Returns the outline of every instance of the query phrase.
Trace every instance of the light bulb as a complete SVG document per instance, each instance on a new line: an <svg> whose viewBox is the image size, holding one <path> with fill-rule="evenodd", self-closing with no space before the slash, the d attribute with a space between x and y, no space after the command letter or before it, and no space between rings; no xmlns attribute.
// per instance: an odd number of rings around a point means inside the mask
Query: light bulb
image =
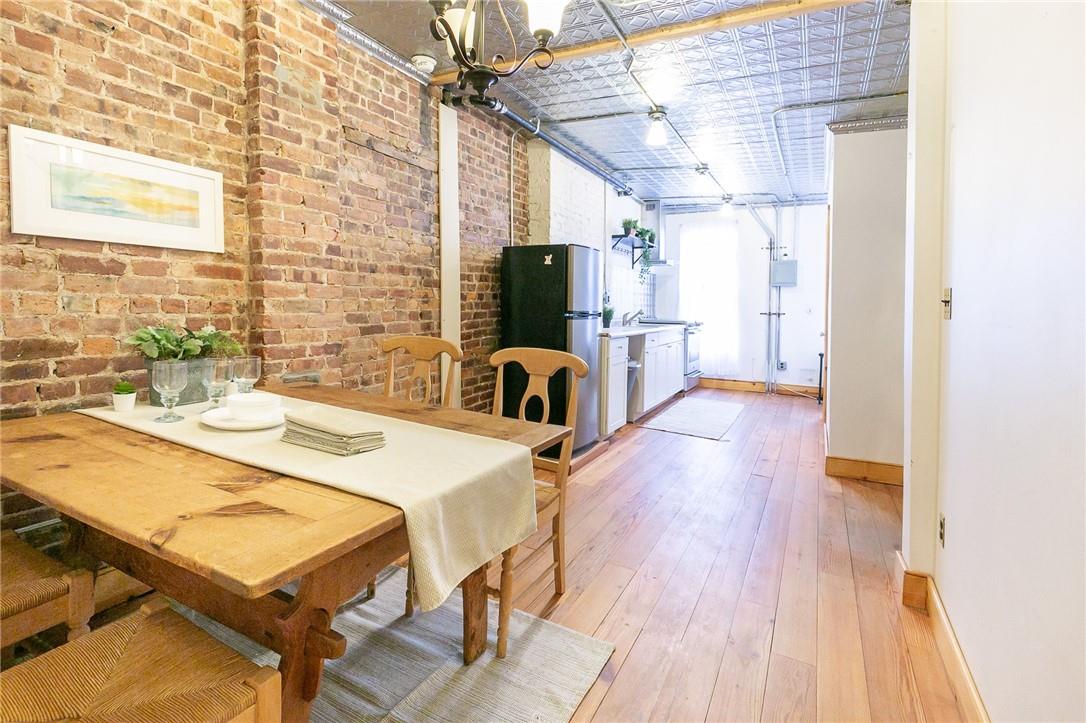
<svg viewBox="0 0 1086 723"><path fill-rule="evenodd" d="M465 14L465 8L451 8L445 11L444 16L453 30L453 33L458 43L461 36L461 29L464 22ZM465 44L463 48L465 54L469 54L473 47L475 31L475 10L468 16L465 37ZM446 39L446 47L449 57L454 60L456 59L452 43L450 39Z"/></svg>
<svg viewBox="0 0 1086 723"><path fill-rule="evenodd" d="M563 17L563 13L568 0L526 0L528 15L528 25L532 34L542 46L546 46L549 41L560 29Z"/></svg>
<svg viewBox="0 0 1086 723"><path fill-rule="evenodd" d="M667 144L667 136L664 124L664 120L665 114L661 111L654 111L650 113L651 121L645 140L646 145L651 146L662 146Z"/></svg>

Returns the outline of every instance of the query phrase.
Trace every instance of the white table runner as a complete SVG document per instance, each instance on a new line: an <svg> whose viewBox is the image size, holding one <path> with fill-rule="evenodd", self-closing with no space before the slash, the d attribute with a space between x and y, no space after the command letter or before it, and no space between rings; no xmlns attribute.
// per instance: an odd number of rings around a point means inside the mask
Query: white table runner
<svg viewBox="0 0 1086 723"><path fill-rule="evenodd" d="M223 458L329 486L396 506L404 511L420 604L425 611L437 608L468 574L536 530L534 478L530 450L523 445L334 406L337 411L357 416L367 427L384 432L386 447L346 458L282 442L282 426L268 430L242 432L217 430L200 424L198 414L208 407L205 402L176 408L185 421L167 424L151 421L165 410L140 404L132 413L118 413L109 408L79 410L83 414ZM287 409L326 405L280 396Z"/></svg>

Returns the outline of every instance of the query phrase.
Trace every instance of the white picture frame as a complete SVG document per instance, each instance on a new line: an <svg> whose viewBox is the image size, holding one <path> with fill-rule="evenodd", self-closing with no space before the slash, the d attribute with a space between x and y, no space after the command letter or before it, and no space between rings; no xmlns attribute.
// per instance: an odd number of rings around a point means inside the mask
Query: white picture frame
<svg viewBox="0 0 1086 723"><path fill-rule="evenodd" d="M11 231L15 233L220 253L224 252L224 229L222 173L15 125L8 126L11 191Z"/></svg>

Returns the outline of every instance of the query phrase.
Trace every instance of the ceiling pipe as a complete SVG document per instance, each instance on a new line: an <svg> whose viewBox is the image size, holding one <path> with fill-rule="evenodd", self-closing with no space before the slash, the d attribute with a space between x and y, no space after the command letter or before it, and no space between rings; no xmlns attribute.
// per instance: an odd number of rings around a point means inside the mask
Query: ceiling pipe
<svg viewBox="0 0 1086 723"><path fill-rule="evenodd" d="M782 142L777 121L777 116L783 113L801 110L809 110L846 104L880 100L908 96L906 91L876 94L864 96L857 96L839 99L808 102L786 105L779 108L772 112L771 116L776 152L783 171L790 198L794 198L795 194L791 183L789 170L784 158Z"/></svg>
<svg viewBox="0 0 1086 723"><path fill-rule="evenodd" d="M507 107L503 107L499 112L521 127L532 132L535 137L541 139L561 154L585 170L591 173L616 189L620 195L630 196L640 203L641 199L634 194L632 189L626 182L587 159L564 143L540 128L538 122L526 119Z"/></svg>

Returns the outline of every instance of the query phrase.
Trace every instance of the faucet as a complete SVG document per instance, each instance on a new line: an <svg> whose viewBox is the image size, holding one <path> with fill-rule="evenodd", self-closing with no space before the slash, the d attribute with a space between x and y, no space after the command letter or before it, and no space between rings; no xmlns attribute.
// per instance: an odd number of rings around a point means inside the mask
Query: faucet
<svg viewBox="0 0 1086 723"><path fill-rule="evenodd" d="M642 309L639 309L638 311L631 314L629 313L624 313L622 317L622 325L625 326L631 325L641 317L644 313Z"/></svg>

